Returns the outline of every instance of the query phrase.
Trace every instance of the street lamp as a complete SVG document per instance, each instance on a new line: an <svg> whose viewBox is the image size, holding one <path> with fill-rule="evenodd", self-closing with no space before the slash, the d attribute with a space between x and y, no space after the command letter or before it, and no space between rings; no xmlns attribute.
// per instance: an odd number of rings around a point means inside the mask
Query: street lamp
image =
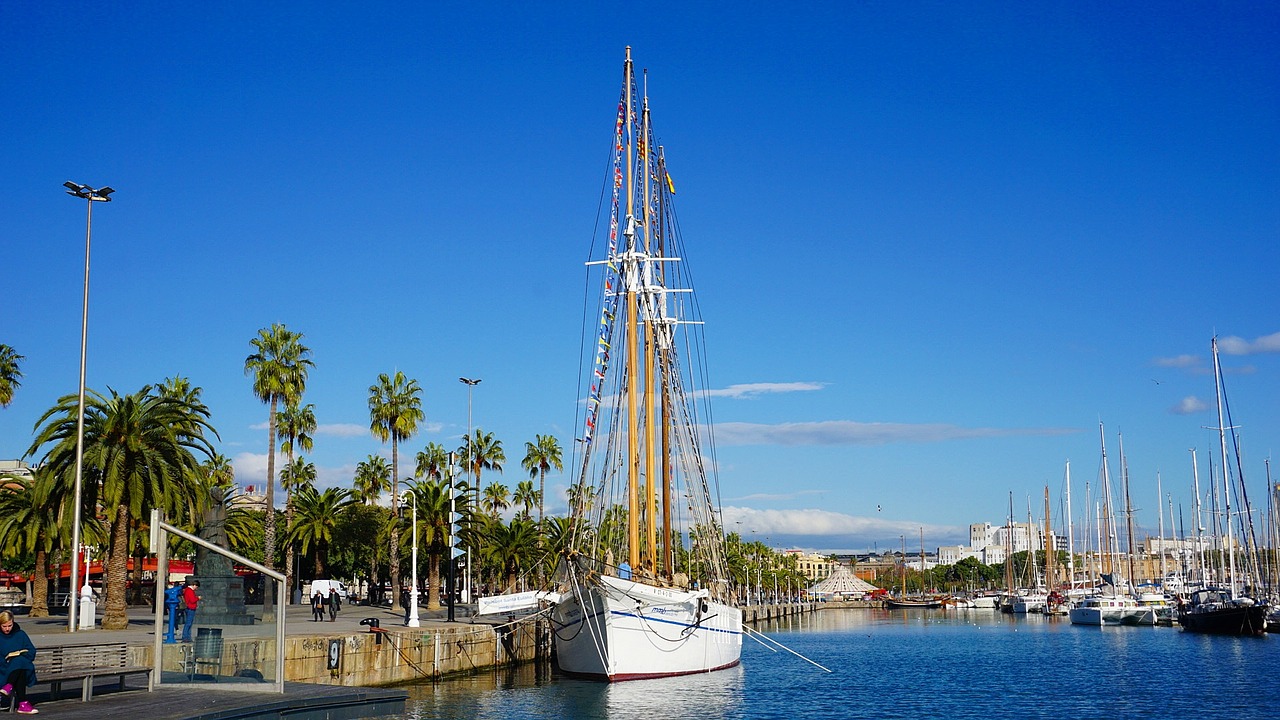
<svg viewBox="0 0 1280 720"><path fill-rule="evenodd" d="M69 181L64 183L68 194L87 200L87 215L84 270L81 345L79 372L76 464L74 484L72 561L69 592L73 596L77 592L80 575L80 558L79 554L83 473L83 451L87 325L92 207L94 202L109 202L114 189L108 186L97 189ZM72 596L69 601L69 632L76 632L78 625L78 601ZM86 571L86 586L88 576Z"/></svg>
<svg viewBox="0 0 1280 720"><path fill-rule="evenodd" d="M460 377L459 381L468 386L468 430L464 447L467 451L467 456L474 465L475 460L471 456L474 452L471 436L472 428L472 389L483 380ZM472 585L472 568L473 560L472 553L468 552L466 567L466 573L463 592L463 603L471 603ZM475 509L478 510L480 506L480 494L479 481L475 491L476 497Z"/></svg>
<svg viewBox="0 0 1280 720"><path fill-rule="evenodd" d="M413 499L412 516L412 543L411 578L412 588L410 592L410 604L405 625L413 628L420 627L418 604L419 595L417 570L418 566L418 530L416 510L417 492L410 491Z"/></svg>

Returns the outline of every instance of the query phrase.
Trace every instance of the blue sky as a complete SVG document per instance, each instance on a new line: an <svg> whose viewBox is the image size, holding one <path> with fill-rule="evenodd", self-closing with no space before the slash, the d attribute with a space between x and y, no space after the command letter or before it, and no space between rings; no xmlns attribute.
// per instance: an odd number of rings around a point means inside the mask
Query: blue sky
<svg viewBox="0 0 1280 720"><path fill-rule="evenodd" d="M473 422L503 440L510 461L502 481L515 486L524 444L537 433L573 438L583 277L609 145L625 45L648 72L655 124L679 190L680 217L707 325L722 494L730 526L775 545L831 550L895 547L924 528L926 545L960 542L970 521L1003 522L1011 491L1020 516L1030 495L1037 517L1045 484L1058 496L1068 458L1078 503L1099 472L1098 422L1105 422L1110 455L1122 431L1141 527L1155 529L1156 473L1176 503L1191 508L1190 448L1217 455L1209 339L1217 332L1253 493L1264 495L1264 462L1280 437L1280 249L1280 9L1247 3L1100 4L803 4L646 4L643 13L574 4L211 3L196 7L9 2L0 7L5 192L0 197L0 252L8 290L0 304L0 339L25 356L23 385L0 417L0 458L21 456L40 414L77 383L85 205L61 193L64 180L117 188L114 202L94 207L88 385L128 392L179 373L200 386L242 485L264 477L267 409L253 397L242 365L257 330L278 321L304 333L316 363L307 391L322 427L312 455L323 484L348 484L355 463L385 448L368 434L367 389L379 373L402 370L422 384L427 423L407 454L434 440L452 448L468 426L465 376L483 379L474 391Z"/></svg>

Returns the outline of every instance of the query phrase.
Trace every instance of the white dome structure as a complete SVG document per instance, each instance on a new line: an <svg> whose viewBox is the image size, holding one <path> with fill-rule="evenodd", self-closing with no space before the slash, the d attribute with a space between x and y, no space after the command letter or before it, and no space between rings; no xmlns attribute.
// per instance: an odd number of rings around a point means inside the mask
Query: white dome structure
<svg viewBox="0 0 1280 720"><path fill-rule="evenodd" d="M811 596L830 596L834 595L849 596L858 596L880 589L875 586L857 577L850 568L844 565L839 565L829 577L808 588L807 593Z"/></svg>

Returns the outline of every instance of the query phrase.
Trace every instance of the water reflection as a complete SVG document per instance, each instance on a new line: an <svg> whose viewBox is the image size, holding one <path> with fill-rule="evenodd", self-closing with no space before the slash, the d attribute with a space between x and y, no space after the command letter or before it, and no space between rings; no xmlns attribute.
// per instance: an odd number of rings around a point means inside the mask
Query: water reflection
<svg viewBox="0 0 1280 720"><path fill-rule="evenodd" d="M431 718L486 718L501 719L539 717L595 718L617 720L633 718L664 719L698 716L707 717L734 717L743 715L744 673L741 667L706 674L611 684L553 676L549 664L541 663L447 681L437 685L423 684L404 687L410 694L405 717L420 720Z"/></svg>
<svg viewBox="0 0 1280 720"><path fill-rule="evenodd" d="M743 666L710 674L614 684L571 680L553 674L547 665L528 665L439 683L405 687L410 694L406 718L483 718L521 720L546 717L669 720L688 718L869 719L892 717L944 717L954 720L988 720L993 714L1016 718L1121 717L1129 719L1195 716L1211 694L1217 713L1235 720L1275 717L1273 680L1280 671L1280 640L1200 636L1173 628L1079 627L1061 619L977 611L964 612L859 610L822 612L761 625L758 630L834 671L828 674L790 654L743 640Z"/></svg>

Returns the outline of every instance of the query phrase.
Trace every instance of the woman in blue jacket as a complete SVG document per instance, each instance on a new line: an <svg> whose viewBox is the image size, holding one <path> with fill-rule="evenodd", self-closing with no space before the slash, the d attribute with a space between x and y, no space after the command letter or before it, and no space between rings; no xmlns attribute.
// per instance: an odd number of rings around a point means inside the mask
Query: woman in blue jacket
<svg viewBox="0 0 1280 720"><path fill-rule="evenodd" d="M33 661L36 655L36 649L27 634L17 625L11 612L7 611L0 611L0 679L3 684L0 688L0 695L8 697L16 704L16 711L20 714L34 714L38 712L31 703L26 700L26 688L37 680Z"/></svg>

